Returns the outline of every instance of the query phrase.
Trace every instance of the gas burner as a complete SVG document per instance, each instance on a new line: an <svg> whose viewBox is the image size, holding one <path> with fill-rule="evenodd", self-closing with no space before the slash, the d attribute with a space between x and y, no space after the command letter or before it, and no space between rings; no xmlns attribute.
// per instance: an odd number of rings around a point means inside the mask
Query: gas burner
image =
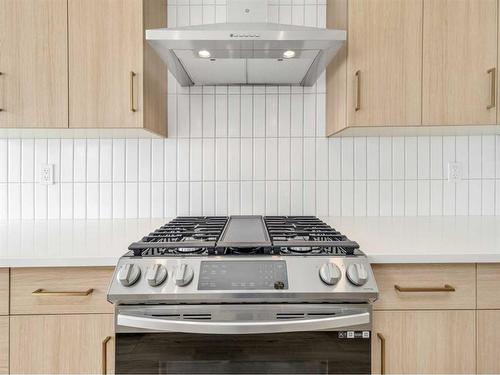
<svg viewBox="0 0 500 375"><path fill-rule="evenodd" d="M296 253L309 253L313 251L314 250L319 250L319 248L317 247L295 247L291 246L293 247L284 248L291 252Z"/></svg>
<svg viewBox="0 0 500 375"><path fill-rule="evenodd" d="M184 254L188 254L201 253L205 251L205 249L203 248L195 248L179 247L181 248L176 248L174 249L174 253Z"/></svg>

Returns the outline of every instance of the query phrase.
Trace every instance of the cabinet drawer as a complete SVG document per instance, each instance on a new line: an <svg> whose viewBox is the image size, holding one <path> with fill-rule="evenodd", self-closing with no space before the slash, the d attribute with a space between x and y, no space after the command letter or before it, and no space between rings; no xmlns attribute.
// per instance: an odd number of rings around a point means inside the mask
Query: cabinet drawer
<svg viewBox="0 0 500 375"><path fill-rule="evenodd" d="M8 315L9 313L9 269L7 268L0 268L0 315Z"/></svg>
<svg viewBox="0 0 500 375"><path fill-rule="evenodd" d="M375 276L380 293L379 300L374 303L374 308L378 310L419 309L475 309L476 285L474 264L420 264L416 265L398 264L392 265L374 265Z"/></svg>
<svg viewBox="0 0 500 375"><path fill-rule="evenodd" d="M477 264L477 309L500 309L500 264Z"/></svg>
<svg viewBox="0 0 500 375"><path fill-rule="evenodd" d="M11 270L11 314L55 314L78 313L113 313L112 305L106 300L107 289L111 279L113 268L79 268L15 268Z"/></svg>

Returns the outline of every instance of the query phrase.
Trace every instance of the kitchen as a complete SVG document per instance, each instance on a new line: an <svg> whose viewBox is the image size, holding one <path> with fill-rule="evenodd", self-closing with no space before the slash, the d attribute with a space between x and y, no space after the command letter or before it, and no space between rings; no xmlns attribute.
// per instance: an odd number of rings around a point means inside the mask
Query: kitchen
<svg viewBox="0 0 500 375"><path fill-rule="evenodd" d="M500 343L500 220L500 139L498 131L499 0L0 0L0 183L0 231L4 246L0 251L0 373L233 373L237 372L328 373L500 373L497 348ZM235 344L230 356L219 355L228 350L225 339ZM269 272L273 275L271 284L258 284ZM131 353L129 340L142 340ZM174 48L163 48L173 34ZM181 238L190 245L172 247ZM259 342L271 350L255 350ZM298 339L308 344L300 348L294 344ZM164 28L187 28L169 33ZM171 336L180 347L168 345Z"/></svg>

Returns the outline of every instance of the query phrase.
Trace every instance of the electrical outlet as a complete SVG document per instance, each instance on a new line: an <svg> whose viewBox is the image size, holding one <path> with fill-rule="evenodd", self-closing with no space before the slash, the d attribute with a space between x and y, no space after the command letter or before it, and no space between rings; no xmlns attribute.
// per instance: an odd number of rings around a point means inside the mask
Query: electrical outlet
<svg viewBox="0 0 500 375"><path fill-rule="evenodd" d="M50 185L54 184L54 164L44 164L41 166L40 175L40 184L45 185Z"/></svg>
<svg viewBox="0 0 500 375"><path fill-rule="evenodd" d="M451 182L457 182L461 180L462 178L462 166L460 162L449 162L448 165L448 181Z"/></svg>

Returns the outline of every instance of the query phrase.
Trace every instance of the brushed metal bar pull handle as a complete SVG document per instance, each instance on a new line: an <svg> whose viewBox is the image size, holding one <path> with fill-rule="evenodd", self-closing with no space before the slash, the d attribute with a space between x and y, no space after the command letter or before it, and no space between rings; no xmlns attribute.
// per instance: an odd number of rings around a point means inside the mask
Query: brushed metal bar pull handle
<svg viewBox="0 0 500 375"><path fill-rule="evenodd" d="M5 110L1 107L1 103L0 105L0 112L4 111ZM2 72L0 72L0 77L4 75L4 73Z"/></svg>
<svg viewBox="0 0 500 375"><path fill-rule="evenodd" d="M110 341L112 337L111 336L107 336L102 342L101 347L102 355L102 359L101 364L102 362L102 367L101 371L103 375L107 374L107 345L109 341Z"/></svg>
<svg viewBox="0 0 500 375"><path fill-rule="evenodd" d="M453 286L446 284L445 283L444 287L402 287L398 285L394 285L394 288L399 292L455 292L456 290Z"/></svg>
<svg viewBox="0 0 500 375"><path fill-rule="evenodd" d="M137 111L135 107L134 100L134 79L136 75L136 73L132 71L130 73L130 108L131 112L135 112Z"/></svg>
<svg viewBox="0 0 500 375"><path fill-rule="evenodd" d="M490 96L491 100L490 104L487 107L488 110L492 109L496 107L496 68L492 68L487 71L487 73L491 75L491 92Z"/></svg>
<svg viewBox="0 0 500 375"><path fill-rule="evenodd" d="M92 294L94 290L92 288L85 291L61 291L63 292L55 291L49 291L40 288L32 292L32 295L43 296L88 296Z"/></svg>
<svg viewBox="0 0 500 375"><path fill-rule="evenodd" d="M381 374L385 374L386 366L385 360L386 342L385 338L381 333L377 333L377 337L380 341L381 355L381 359L380 372Z"/></svg>
<svg viewBox="0 0 500 375"><path fill-rule="evenodd" d="M355 74L356 80L356 100L355 111L359 111L361 108L361 71L359 70L357 70Z"/></svg>

